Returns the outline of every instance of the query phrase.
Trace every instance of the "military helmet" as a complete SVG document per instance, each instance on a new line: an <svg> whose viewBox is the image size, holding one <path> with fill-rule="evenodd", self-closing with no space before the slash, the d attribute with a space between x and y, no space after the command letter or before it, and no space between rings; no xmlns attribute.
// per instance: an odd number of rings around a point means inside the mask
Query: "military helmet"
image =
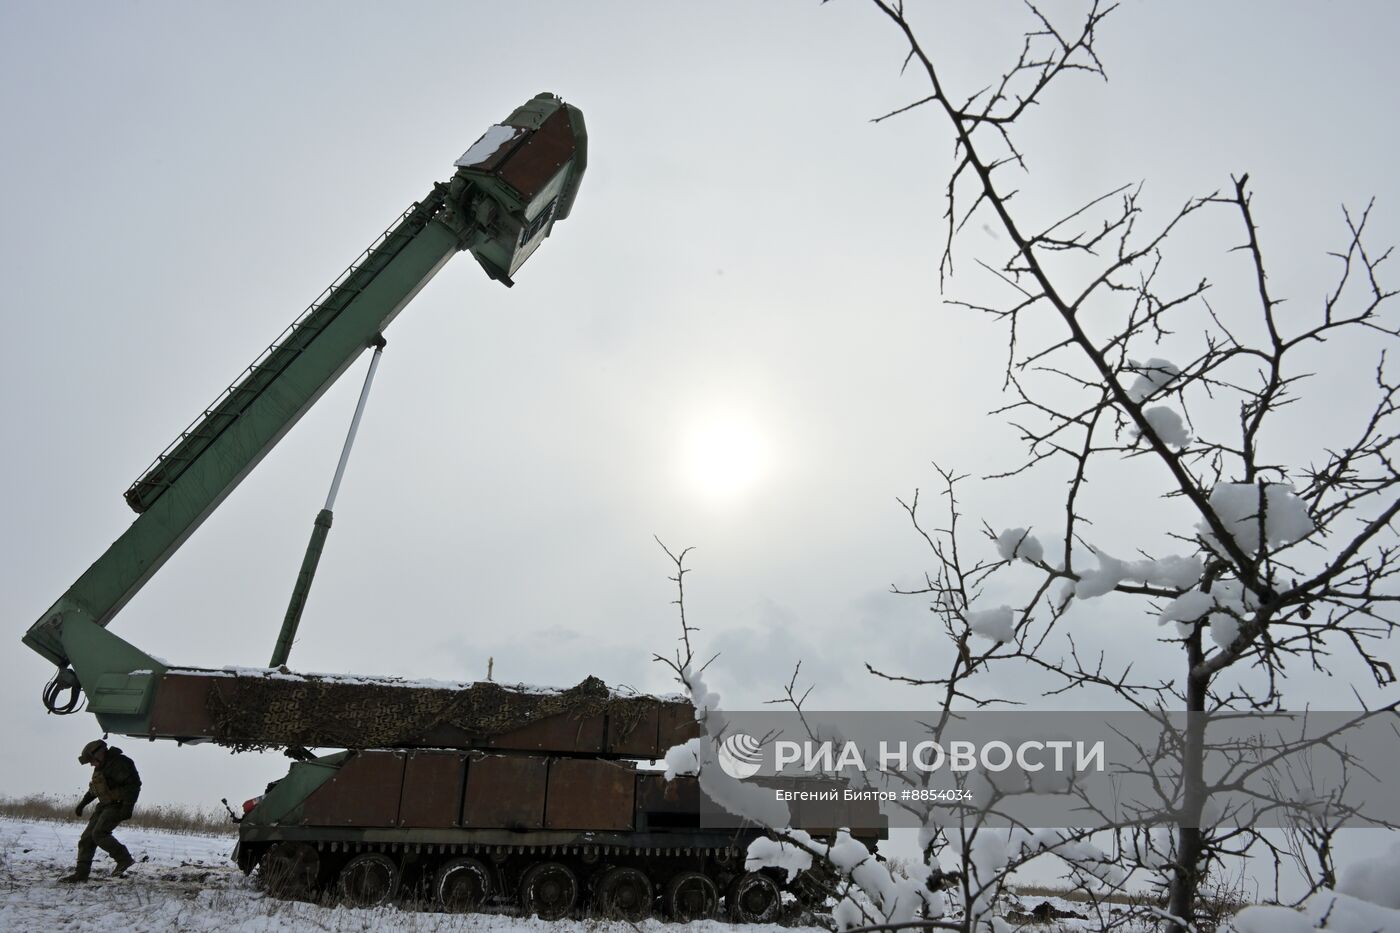
<svg viewBox="0 0 1400 933"><path fill-rule="evenodd" d="M105 741L99 739L87 743L83 748L78 760L80 764L89 764L97 753L101 751L105 751L108 747Z"/></svg>

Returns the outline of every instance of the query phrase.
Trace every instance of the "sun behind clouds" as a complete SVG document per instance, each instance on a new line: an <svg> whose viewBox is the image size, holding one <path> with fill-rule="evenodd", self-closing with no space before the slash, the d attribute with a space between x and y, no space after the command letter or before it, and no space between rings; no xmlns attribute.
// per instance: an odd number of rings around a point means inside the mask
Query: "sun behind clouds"
<svg viewBox="0 0 1400 933"><path fill-rule="evenodd" d="M717 502L734 500L755 488L768 473L771 463L771 454L769 442L755 419L743 412L727 411L712 413L694 422L683 436L681 455L681 470L687 484L705 498Z"/></svg>

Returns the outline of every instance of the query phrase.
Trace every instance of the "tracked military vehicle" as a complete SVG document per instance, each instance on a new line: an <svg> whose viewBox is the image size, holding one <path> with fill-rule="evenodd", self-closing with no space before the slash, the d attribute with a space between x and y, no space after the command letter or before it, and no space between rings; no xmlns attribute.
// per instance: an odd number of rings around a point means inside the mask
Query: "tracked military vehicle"
<svg viewBox="0 0 1400 933"><path fill-rule="evenodd" d="M50 713L75 713L82 698L107 733L253 749L282 748L300 761L245 806L236 858L244 871L260 870L278 893L306 896L331 891L355 904L376 904L409 890L451 910L507 900L543 917L560 917L583 908L633 918L658 908L678 920L710 916L723 904L736 920L769 920L778 908L781 877L743 871L742 850L757 831L702 828L703 796L692 777L670 781L638 765L697 734L693 711L686 699L620 694L592 678L563 691L484 683L443 685L379 678L300 675L285 667L332 522L335 500L385 340L384 329L453 255L468 250L492 278L506 284L571 210L586 166L587 140L582 112L553 95L541 93L489 130L454 163L454 175L411 206L186 429L124 493L137 519L26 632L23 641L58 667L42 696ZM319 513L267 668L202 669L170 665L107 631L114 616L330 386L367 350L373 354L325 506ZM838 808L805 821L828 829L852 824L852 812ZM859 824L879 826L867 813Z"/></svg>
<svg viewBox="0 0 1400 933"><path fill-rule="evenodd" d="M247 672L231 679L254 692L275 683L271 694L335 691L350 715L389 710L380 748L350 751L298 763L262 796L246 802L236 859L245 871L259 865L277 894L302 897L328 892L351 905L376 906L401 894L452 911L505 903L550 920L584 909L597 915L638 919L654 911L682 922L715 915L722 905L734 920L767 922L777 918L784 887L805 897L820 893L804 878L744 870L744 851L759 829L706 825L705 814L714 812L693 776L672 779L639 765L698 733L688 700L617 694L594 679L562 692L479 683L432 687L359 680L349 685ZM237 745L242 735L321 744L320 728L277 711L289 708L275 700L234 707L275 711L225 723L222 741ZM804 804L797 822L824 836L842 827L865 827L865 841L873 845L882 824L875 806L834 800ZM769 779L774 786L835 787L834 781ZM401 732L401 723L421 724Z"/></svg>

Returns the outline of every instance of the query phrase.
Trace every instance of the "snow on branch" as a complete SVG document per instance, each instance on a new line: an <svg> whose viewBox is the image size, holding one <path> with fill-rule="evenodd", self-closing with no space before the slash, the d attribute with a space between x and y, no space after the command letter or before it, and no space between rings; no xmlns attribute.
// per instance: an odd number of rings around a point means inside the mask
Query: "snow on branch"
<svg viewBox="0 0 1400 933"><path fill-rule="evenodd" d="M1069 75L1106 77L1095 43L1113 4L1086 0L1077 16L1056 6L1054 19L1032 2L1021 51L997 77L968 79L964 92L918 38L912 4L872 0L908 46L905 62L926 84L915 102L878 119L917 110L933 114L952 140L945 192L946 243L939 267L942 288L954 274L954 244L970 221L995 230L1006 252L978 258L973 270L986 280L975 300L948 298L949 304L988 315L1006 328L1005 403L993 409L1018 430L1024 452L988 478L1038 484L1057 514L1020 516L1018 527L981 522L991 546L965 538L955 470L939 467L948 517L926 524L917 493L903 505L930 558L921 586L894 589L928 601L953 650L910 661L908 671L869 670L894 682L930 689L943 710L1034 701L1007 693L1006 686L1046 678L1045 696L1079 693L1119 708L1183 712L1279 710L1289 707L1289 677L1302 670L1337 676L1361 688L1368 673L1376 692L1396 687L1390 647L1400 601L1400 467L1395 463L1400 386L1387 360L1400 332L1386 275L1392 250L1372 243L1372 207L1345 209L1334 278L1314 305L1288 304L1275 292L1246 173L1155 217L1137 185L1120 185L1038 222L1017 207L1016 192L1035 182L1017 138L1019 118ZM1288 858L1257 831L1141 826L1120 828L1118 861L1161 881L1167 901L1150 916L1180 931L1207 922L1204 886L1226 858L1256 851ZM1378 917L1367 903L1320 886L1301 915L1284 907L1252 909L1238 917L1237 929L1313 929L1320 918ZM1172 246L1208 225L1239 237L1223 282L1210 280L1186 266ZM1151 496L1169 500L1166 525L1134 531L1171 540L1170 549L1116 541L1103 530ZM1032 835L1001 844L961 839L971 877L996 884L1016 861L1010 851L1046 841ZM1328 399L1326 425L1310 421L1296 404L1320 383L1307 379L1329 365L1355 388ZM1085 600L1111 610L1115 619L1145 617L1168 627L1112 625L1112 642L1094 646L1077 623ZM1185 763L1167 797L1201 803L1205 778L1188 734ZM1178 657L1175 666L1138 664L1145 644L1155 638ZM980 922L980 894L968 887L966 930ZM1301 798L1284 802L1305 820L1311 804Z"/></svg>

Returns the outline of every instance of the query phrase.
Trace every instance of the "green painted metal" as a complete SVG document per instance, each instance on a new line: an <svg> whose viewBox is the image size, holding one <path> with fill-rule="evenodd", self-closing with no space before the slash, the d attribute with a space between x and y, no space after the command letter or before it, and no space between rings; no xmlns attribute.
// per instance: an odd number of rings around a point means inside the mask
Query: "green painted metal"
<svg viewBox="0 0 1400 933"><path fill-rule="evenodd" d="M384 329L456 252L470 249L492 276L510 284L509 277L572 203L584 168L586 140L581 114L552 95L538 95L506 121L530 131L563 107L576 134L575 151L564 167L551 216L530 216L526 211L534 201L492 173L459 168L449 182L436 184L423 200L413 205L202 414L125 493L138 517L26 632L22 641L63 670L70 665L104 728L116 733L144 734L153 678L167 667L104 629L115 615Z"/></svg>
<svg viewBox="0 0 1400 933"><path fill-rule="evenodd" d="M140 716L149 700L154 680L154 673L138 670L127 673L106 673L99 676L88 697L89 710L96 713L117 716Z"/></svg>
<svg viewBox="0 0 1400 933"><path fill-rule="evenodd" d="M419 239L424 227L445 208L443 193L435 189L424 201L414 205L361 256L347 271L272 344L155 462L124 494L130 506L139 513L144 512L213 446L222 433L242 418L261 394L276 386L303 354L317 349L320 335L342 315L352 310L364 292L383 276L398 277L408 286L413 279L403 279L404 268L394 264ZM450 255L457 250L440 243L437 255Z"/></svg>
<svg viewBox="0 0 1400 933"><path fill-rule="evenodd" d="M293 764L285 777L278 780L267 792L255 808L244 819L249 826L273 826L280 823L299 824L302 806L310 795L327 781L333 777L349 756L349 752L340 752Z"/></svg>
<svg viewBox="0 0 1400 933"><path fill-rule="evenodd" d="M360 354L458 248L459 234L429 214L407 222L417 227L413 237L373 279L363 285L334 318L321 324L316 334L281 368L275 381L246 402L239 414L206 442L169 485L27 633L23 641L61 666L68 658L51 620L80 618L104 626ZM74 666L82 681L83 669Z"/></svg>
<svg viewBox="0 0 1400 933"><path fill-rule="evenodd" d="M300 570L269 666L280 667L287 661L326 540L333 521L333 514L330 509L322 509L317 515Z"/></svg>
<svg viewBox="0 0 1400 933"><path fill-rule="evenodd" d="M87 709L95 715L103 731L115 734L140 734L146 730L148 706L151 698L154 681L167 670L167 665L130 644L105 628L75 614L70 614L55 624L58 638L87 695Z"/></svg>

